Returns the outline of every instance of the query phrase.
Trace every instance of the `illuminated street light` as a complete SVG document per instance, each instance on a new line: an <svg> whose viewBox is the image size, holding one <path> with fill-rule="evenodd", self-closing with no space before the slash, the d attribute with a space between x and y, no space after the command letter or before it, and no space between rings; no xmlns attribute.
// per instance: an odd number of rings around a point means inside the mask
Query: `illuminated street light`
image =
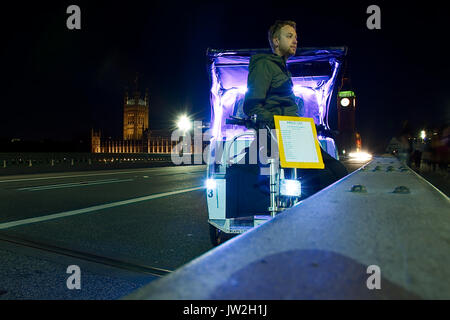
<svg viewBox="0 0 450 320"><path fill-rule="evenodd" d="M188 131L192 128L192 124L190 119L185 115L181 115L183 116L180 116L177 122L177 124L178 128L184 132Z"/></svg>
<svg viewBox="0 0 450 320"><path fill-rule="evenodd" d="M189 117L185 115L181 115L178 119L177 121L177 125L178 129L182 131L182 146L179 152L180 152L180 156L184 156L187 153L189 153L188 149L187 140L187 139L191 139L186 137L187 133L189 135L188 131L189 132L192 128L192 123Z"/></svg>
<svg viewBox="0 0 450 320"><path fill-rule="evenodd" d="M422 138L422 140L426 138L426 134L425 130L422 130L420 134L421 138Z"/></svg>

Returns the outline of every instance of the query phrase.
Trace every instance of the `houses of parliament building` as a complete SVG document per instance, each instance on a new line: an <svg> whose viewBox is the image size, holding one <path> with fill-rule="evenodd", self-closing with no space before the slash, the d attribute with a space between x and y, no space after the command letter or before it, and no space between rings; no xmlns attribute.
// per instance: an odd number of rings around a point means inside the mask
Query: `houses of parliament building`
<svg viewBox="0 0 450 320"><path fill-rule="evenodd" d="M175 149L178 141L171 141L171 132L168 130L149 130L149 101L148 88L143 98L137 88L130 97L126 90L123 103L123 140L112 140L102 138L100 131L95 131L91 128L91 153L143 153L170 154L172 151L179 152Z"/></svg>

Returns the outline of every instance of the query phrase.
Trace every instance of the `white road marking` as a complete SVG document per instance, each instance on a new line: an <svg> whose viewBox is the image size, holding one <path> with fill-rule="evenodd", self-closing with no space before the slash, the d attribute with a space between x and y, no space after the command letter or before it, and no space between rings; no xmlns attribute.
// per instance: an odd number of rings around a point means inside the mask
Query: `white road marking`
<svg viewBox="0 0 450 320"><path fill-rule="evenodd" d="M133 181L133 179L124 179L120 180L116 179L109 179L105 180L91 181L72 183L51 185L49 185L21 188L15 190L22 191L37 191L55 189L65 188L78 187L84 187L94 185L102 184L115 183L122 182Z"/></svg>
<svg viewBox="0 0 450 320"><path fill-rule="evenodd" d="M85 177L96 176L107 175L128 174L141 172L145 172L150 173L154 171L162 170L162 166L157 168L150 168L143 170L128 171L112 172L92 174L69 175L57 176L42 177L36 178L30 178L10 179L0 180L0 183L16 182L29 181L43 180L56 179L72 178L79 177ZM193 171L193 173L202 172L204 172L204 170L201 170L197 171ZM175 172L173 174L178 174L181 172ZM162 175L169 175L166 173ZM173 167L166 167L169 168L175 168Z"/></svg>
<svg viewBox="0 0 450 320"><path fill-rule="evenodd" d="M9 222L0 224L0 230L24 225L34 223L46 221L80 214L121 206L144 201L155 199L178 194L203 189L206 187L202 186L198 187L168 192L132 199L121 201L100 205L69 211L38 217Z"/></svg>

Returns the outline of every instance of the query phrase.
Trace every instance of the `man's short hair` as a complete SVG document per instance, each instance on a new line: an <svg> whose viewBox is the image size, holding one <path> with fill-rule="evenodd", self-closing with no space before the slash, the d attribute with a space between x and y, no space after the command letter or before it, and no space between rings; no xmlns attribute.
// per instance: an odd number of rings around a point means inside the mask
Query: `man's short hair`
<svg viewBox="0 0 450 320"><path fill-rule="evenodd" d="M281 36L280 35L280 31L284 26L288 25L296 29L296 24L294 21L286 20L278 20L269 28L268 35L268 40L273 51L274 49L273 38Z"/></svg>

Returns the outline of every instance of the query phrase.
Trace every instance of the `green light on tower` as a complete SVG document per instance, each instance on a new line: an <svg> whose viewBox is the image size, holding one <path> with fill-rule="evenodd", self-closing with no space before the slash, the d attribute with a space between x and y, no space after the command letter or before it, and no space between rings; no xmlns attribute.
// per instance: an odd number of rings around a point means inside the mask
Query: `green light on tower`
<svg viewBox="0 0 450 320"><path fill-rule="evenodd" d="M342 91L338 92L338 97L342 98L349 97L355 97L355 93L352 91Z"/></svg>

